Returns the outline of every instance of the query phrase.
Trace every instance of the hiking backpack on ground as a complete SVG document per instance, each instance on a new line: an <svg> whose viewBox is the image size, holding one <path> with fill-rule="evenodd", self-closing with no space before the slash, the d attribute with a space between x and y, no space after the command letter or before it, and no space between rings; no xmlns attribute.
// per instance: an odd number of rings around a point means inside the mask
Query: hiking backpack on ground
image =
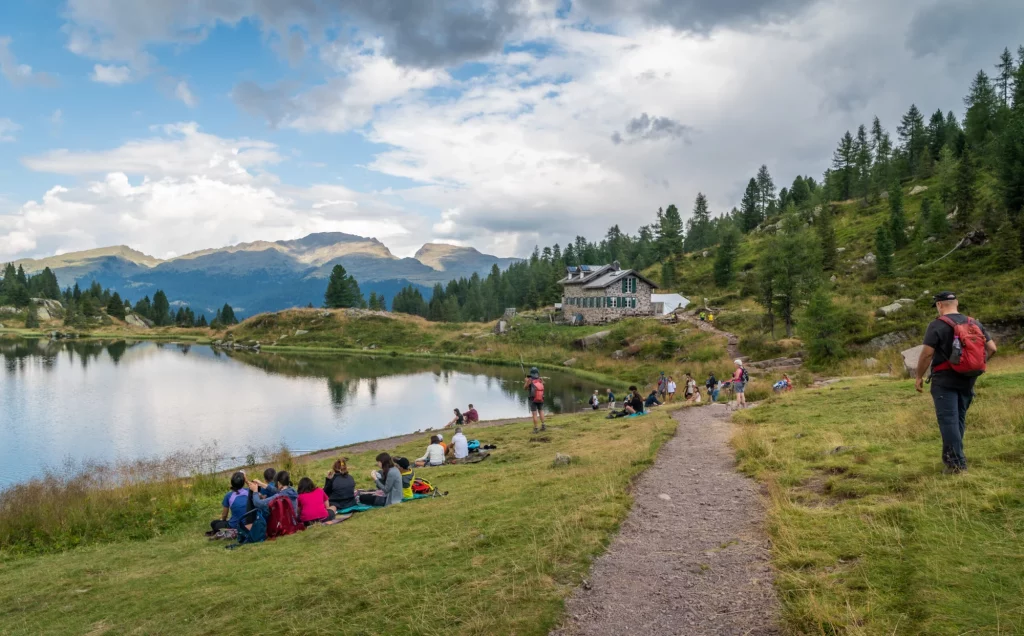
<svg viewBox="0 0 1024 636"><path fill-rule="evenodd" d="M957 323L947 316L940 316L938 319L950 326L953 331L953 339L951 355L948 360L935 366L933 372L951 370L961 375L973 377L983 374L986 370L986 338L979 323L969 316L963 324Z"/></svg>
<svg viewBox="0 0 1024 636"><path fill-rule="evenodd" d="M286 496L280 496L272 499L269 505L269 511L270 511L266 534L268 540L292 534L296 532L304 530L304 526L297 522L291 500Z"/></svg>

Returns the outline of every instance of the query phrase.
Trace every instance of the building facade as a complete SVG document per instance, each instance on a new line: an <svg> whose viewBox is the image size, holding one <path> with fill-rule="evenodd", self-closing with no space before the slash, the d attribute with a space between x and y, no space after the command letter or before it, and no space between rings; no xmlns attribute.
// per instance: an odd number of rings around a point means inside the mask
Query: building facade
<svg viewBox="0 0 1024 636"><path fill-rule="evenodd" d="M563 288L561 308L563 317L570 322L581 317L585 324L605 323L628 317L653 315L652 292L658 286L638 272L628 269L623 270L616 261L610 265L567 267L567 276L558 282Z"/></svg>

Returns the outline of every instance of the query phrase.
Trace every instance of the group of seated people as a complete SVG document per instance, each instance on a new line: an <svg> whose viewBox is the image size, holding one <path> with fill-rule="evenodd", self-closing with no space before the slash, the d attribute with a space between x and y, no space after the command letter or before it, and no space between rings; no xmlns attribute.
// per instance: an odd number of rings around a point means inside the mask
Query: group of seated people
<svg viewBox="0 0 1024 636"><path fill-rule="evenodd" d="M461 426L456 429L450 445L444 442L443 435L439 433L432 436L429 444L424 455L414 462L416 467L433 466L441 466L448 460L449 455L453 455L452 459L457 460L465 459L469 454L469 441L465 435Z"/></svg>
<svg viewBox="0 0 1024 636"><path fill-rule="evenodd" d="M248 479L244 471L237 471L231 476L230 491L223 497L221 518L211 521L211 529L206 535L213 537L222 531L238 531L240 523L251 523L253 511L260 511L269 516L274 499L287 498L296 522L307 527L313 524L327 522L335 519L337 512L360 504L377 507L385 507L413 498L412 486L414 475L408 460L402 457L392 458L390 454L382 452L375 458L379 469L370 472L377 490L361 491L356 488L355 479L348 471L347 458L336 460L326 476L323 488L317 487L311 478L305 476L299 480L297 490L292 485L290 472L267 468L263 473L264 480Z"/></svg>

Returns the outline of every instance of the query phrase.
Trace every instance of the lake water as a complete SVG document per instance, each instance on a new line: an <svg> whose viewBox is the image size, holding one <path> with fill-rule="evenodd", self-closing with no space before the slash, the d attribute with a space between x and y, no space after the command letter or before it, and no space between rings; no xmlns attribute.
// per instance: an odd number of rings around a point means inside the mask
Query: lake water
<svg viewBox="0 0 1024 636"><path fill-rule="evenodd" d="M3 339L0 344L3 366L0 382L0 485L91 461L106 462L156 458L213 446L223 465L245 463L246 457L283 444L294 451L309 451L440 427L453 417L452 409L474 404L483 420L528 416L521 369L390 357L295 355L290 354L222 352L204 346L142 342L52 342L45 340ZM553 413L581 409L595 387L569 374L546 372L546 404Z"/></svg>

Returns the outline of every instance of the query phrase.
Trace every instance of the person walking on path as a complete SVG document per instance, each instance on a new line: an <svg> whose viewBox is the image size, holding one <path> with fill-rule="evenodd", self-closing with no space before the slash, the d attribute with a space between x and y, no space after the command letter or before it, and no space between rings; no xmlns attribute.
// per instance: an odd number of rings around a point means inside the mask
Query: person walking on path
<svg viewBox="0 0 1024 636"><path fill-rule="evenodd" d="M531 413L533 421L533 432L535 433L546 430L543 408L544 386L539 374L539 368L533 367L524 382L524 389L528 391ZM540 428L538 431L538 416L540 423Z"/></svg>
<svg viewBox="0 0 1024 636"><path fill-rule="evenodd" d="M744 391L749 378L741 359L735 359L736 369L732 377L732 385L736 396L736 400L735 404L737 409L743 408L746 404Z"/></svg>
<svg viewBox="0 0 1024 636"><path fill-rule="evenodd" d="M997 350L997 346L980 322L960 314L956 294L942 291L933 298L939 316L929 324L924 337L924 344L916 370L916 391L923 392L926 373L931 370L931 391L942 441L942 458L946 474L956 474L968 470L963 447L966 416L974 397L974 387L977 377L984 373L987 361Z"/></svg>

